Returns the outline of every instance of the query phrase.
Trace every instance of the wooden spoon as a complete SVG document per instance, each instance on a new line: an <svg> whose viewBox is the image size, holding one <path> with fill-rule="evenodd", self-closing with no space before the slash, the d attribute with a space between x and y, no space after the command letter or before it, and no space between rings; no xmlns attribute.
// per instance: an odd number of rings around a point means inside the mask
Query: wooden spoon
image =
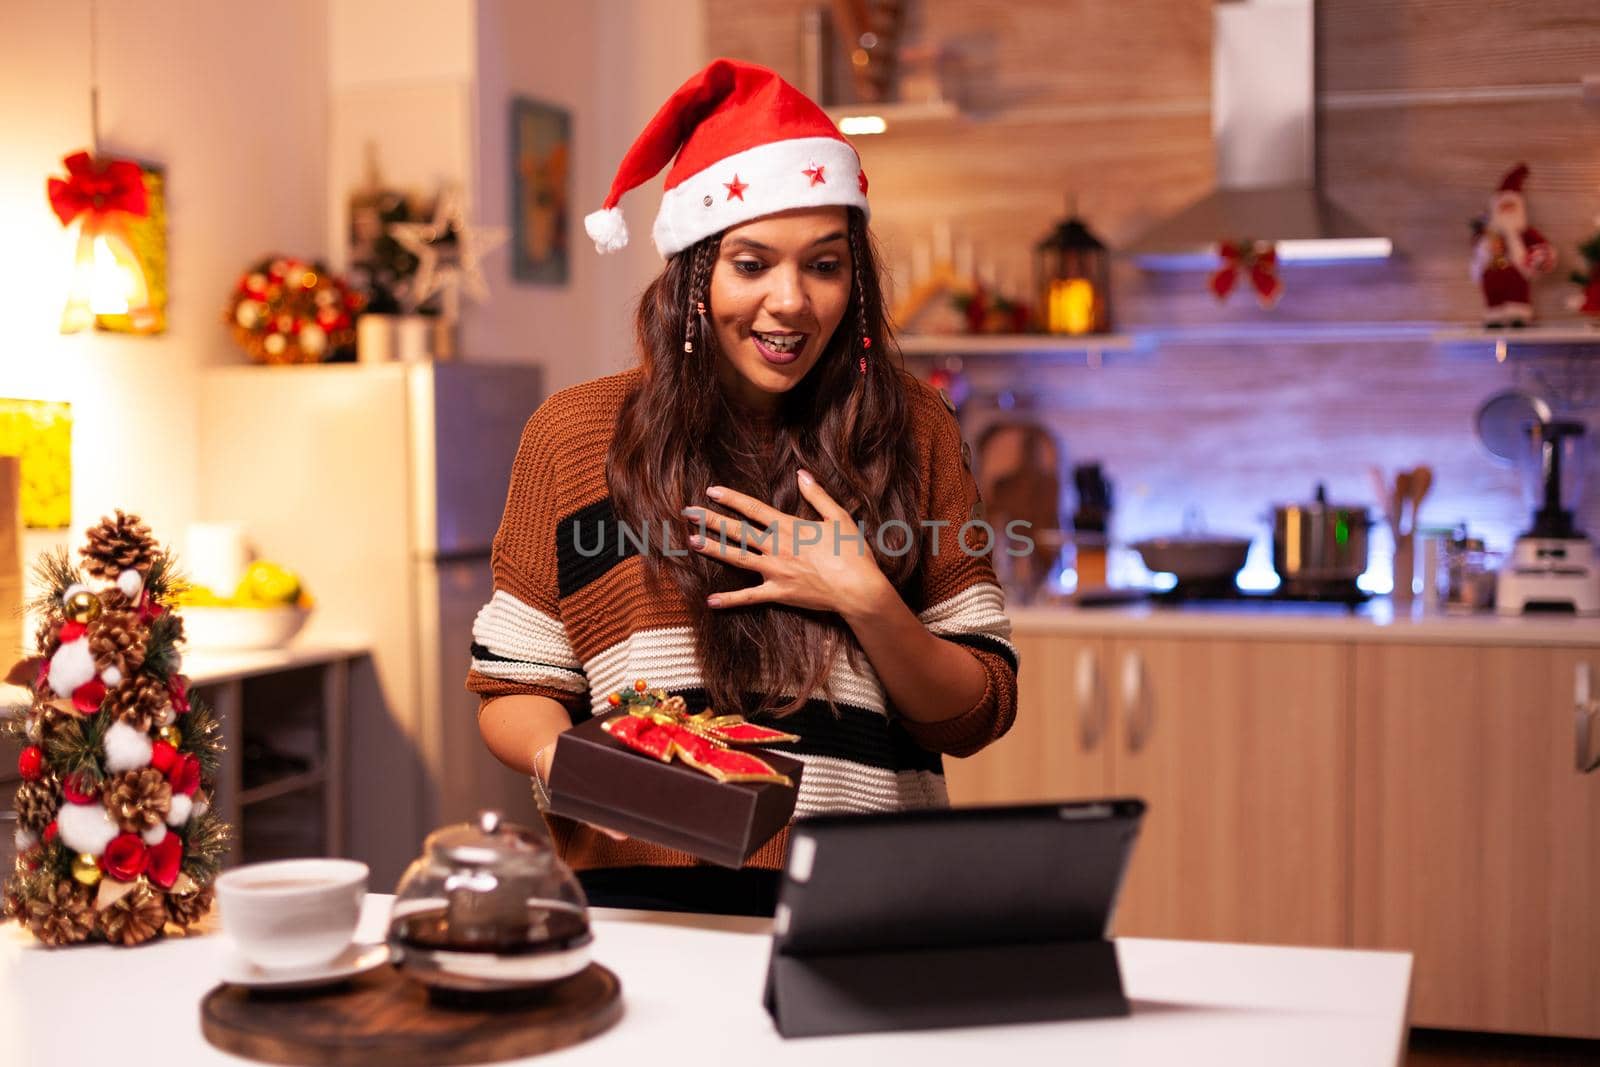
<svg viewBox="0 0 1600 1067"><path fill-rule="evenodd" d="M1411 495L1412 481L1412 474L1409 470L1396 473L1391 508L1391 523L1393 532L1397 537L1401 534L1404 523L1404 508Z"/></svg>
<svg viewBox="0 0 1600 1067"><path fill-rule="evenodd" d="M1433 478L1433 472L1431 467L1425 465L1415 468L1411 473L1411 485L1410 490L1412 515L1410 529L1414 531L1419 520L1420 510L1424 499L1430 490Z"/></svg>

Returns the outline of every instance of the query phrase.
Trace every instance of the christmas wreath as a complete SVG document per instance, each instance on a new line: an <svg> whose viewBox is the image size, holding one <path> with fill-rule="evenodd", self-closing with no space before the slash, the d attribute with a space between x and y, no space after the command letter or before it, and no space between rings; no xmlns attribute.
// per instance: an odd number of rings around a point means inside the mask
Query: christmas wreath
<svg viewBox="0 0 1600 1067"><path fill-rule="evenodd" d="M36 570L44 592L29 606L42 620L36 636L37 655L14 666L6 680L31 689L31 703L0 722L22 747L18 765L22 780L15 797L17 864L3 891L3 909L48 946L98 939L127 946L151 940L171 925L184 929L205 916L231 830L209 807L222 746L218 723L210 709L190 694L180 667L181 618L165 606L181 587L170 560L138 518L119 511L90 530L81 570L64 549L45 557Z"/></svg>
<svg viewBox="0 0 1600 1067"><path fill-rule="evenodd" d="M257 263L239 279L226 319L236 340L256 362L272 364L314 363L327 361L355 344L354 320L365 300L340 278L327 272L321 264L274 256Z"/></svg>

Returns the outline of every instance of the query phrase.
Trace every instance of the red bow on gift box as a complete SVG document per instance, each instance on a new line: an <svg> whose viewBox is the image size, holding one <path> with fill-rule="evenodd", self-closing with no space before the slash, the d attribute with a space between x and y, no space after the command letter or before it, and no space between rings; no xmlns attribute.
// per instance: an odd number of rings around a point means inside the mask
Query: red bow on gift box
<svg viewBox="0 0 1600 1067"><path fill-rule="evenodd" d="M133 161L104 157L97 159L84 150L65 157L64 162L68 172L67 179L50 178L47 187L50 204L64 227L86 211L91 219L98 220L110 212L119 211L135 217L148 215L148 201L141 167Z"/></svg>
<svg viewBox="0 0 1600 1067"><path fill-rule="evenodd" d="M651 691L642 683L636 683L634 693L614 693L607 699L613 707L626 706L629 714L605 721L601 728L628 748L668 763L676 756L686 764L723 782L773 782L790 786L791 780L754 755L730 748L730 743L760 744L800 740L797 736L747 722L739 715L714 716L710 709L691 715L682 697L667 695L664 690Z"/></svg>
<svg viewBox="0 0 1600 1067"><path fill-rule="evenodd" d="M1219 301L1225 300L1237 284L1241 273L1247 275L1262 307L1271 308L1283 293L1283 284L1278 274L1278 263L1275 248L1271 243L1244 240L1236 242L1224 241L1219 244L1218 251L1223 263L1211 276L1208 283L1210 289Z"/></svg>

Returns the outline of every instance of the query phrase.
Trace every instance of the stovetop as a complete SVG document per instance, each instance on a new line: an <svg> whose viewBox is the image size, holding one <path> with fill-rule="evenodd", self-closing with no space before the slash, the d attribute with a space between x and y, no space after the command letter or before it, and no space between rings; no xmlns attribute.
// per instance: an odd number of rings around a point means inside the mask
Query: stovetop
<svg viewBox="0 0 1600 1067"><path fill-rule="evenodd" d="M1215 582L1195 583L1178 582L1173 588L1151 594L1153 603L1172 606L1230 603L1255 605L1288 604L1329 604L1343 606L1353 611L1368 602L1372 595L1359 588L1354 581L1332 583L1326 582L1309 583L1283 582L1273 591L1241 590L1231 578Z"/></svg>

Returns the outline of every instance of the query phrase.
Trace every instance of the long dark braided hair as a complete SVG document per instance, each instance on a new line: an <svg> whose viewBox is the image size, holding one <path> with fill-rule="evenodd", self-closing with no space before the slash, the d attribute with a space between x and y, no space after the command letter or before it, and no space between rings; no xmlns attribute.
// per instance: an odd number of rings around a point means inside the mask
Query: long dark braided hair
<svg viewBox="0 0 1600 1067"><path fill-rule="evenodd" d="M907 384L888 335L876 250L861 211L850 207L847 214L853 291L841 323L806 377L781 397L775 425L757 427L730 408L717 378L718 351L709 308L710 280L720 253L720 233L676 254L642 295L636 321L643 385L622 404L606 467L616 517L634 529L651 531L657 542L664 523L675 531L675 551L693 529L679 513L688 504L705 505L704 487L719 483L767 502L782 512L816 521L820 517L799 493L794 470L804 467L859 524L880 568L897 588L909 580L920 564L923 538L897 539L894 526L880 540L872 533L895 519L918 531L919 468L910 432ZM654 549L643 559L654 595L682 595L693 618L698 666L714 708L784 715L820 693L840 648L859 671L859 646L836 615L775 604L716 610L704 606L708 594L759 584L761 576L696 553L668 556Z"/></svg>

